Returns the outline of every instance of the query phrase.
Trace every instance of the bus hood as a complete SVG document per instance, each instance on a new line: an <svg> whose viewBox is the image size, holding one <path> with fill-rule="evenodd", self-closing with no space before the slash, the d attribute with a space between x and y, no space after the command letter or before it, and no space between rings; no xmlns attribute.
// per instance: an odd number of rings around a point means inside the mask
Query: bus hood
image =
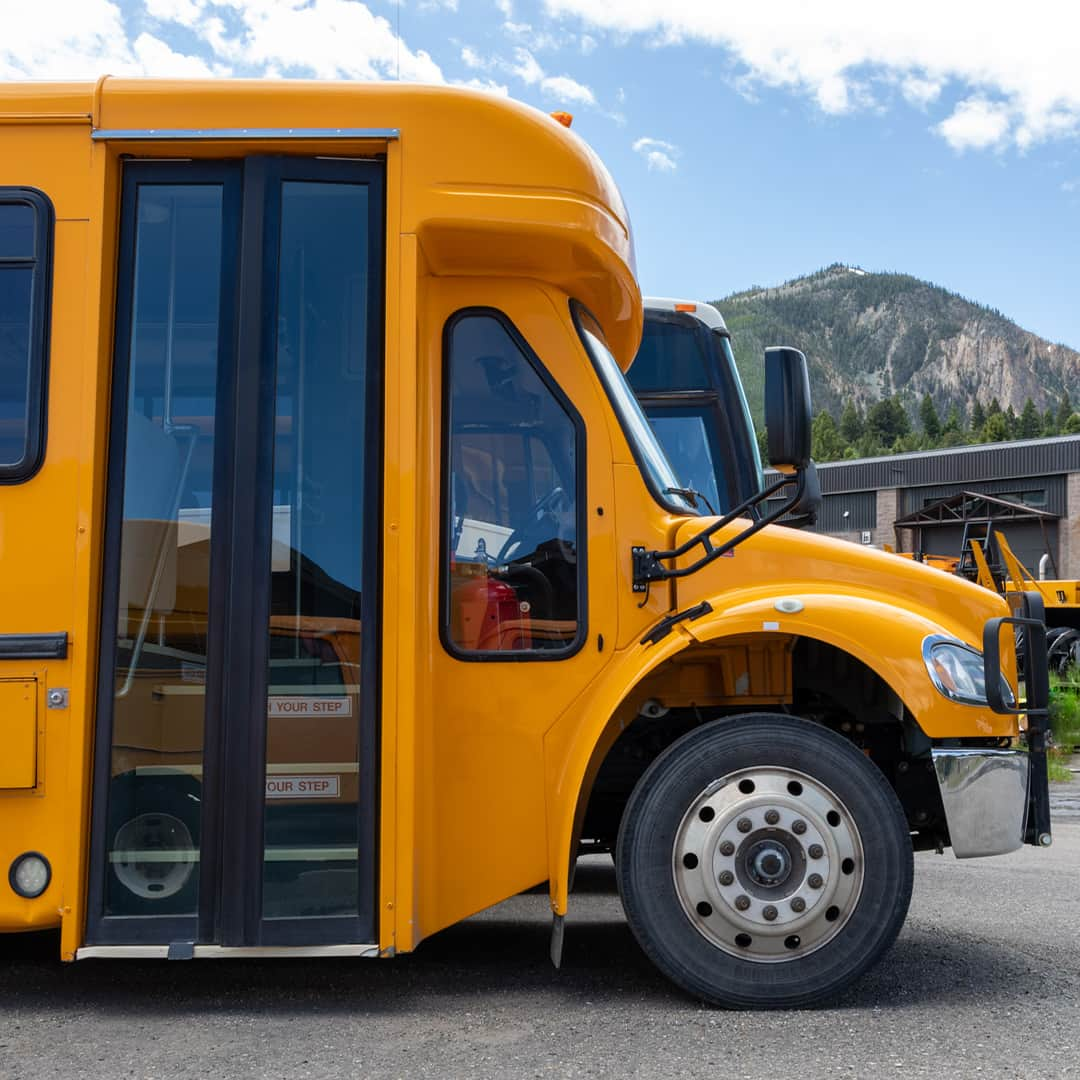
<svg viewBox="0 0 1080 1080"><path fill-rule="evenodd" d="M947 632L981 650L982 629L987 619L1010 614L1006 602L998 595L965 579L895 555L846 541L772 525L765 528L696 573L675 581L678 609L707 599L717 611L753 598L799 598L801 594L864 597L918 614ZM699 518L682 521L676 532L675 547L687 542L711 520ZM716 546L737 535L750 524L744 518L722 530L711 539ZM703 554L700 545L676 562L677 567L689 566Z"/></svg>

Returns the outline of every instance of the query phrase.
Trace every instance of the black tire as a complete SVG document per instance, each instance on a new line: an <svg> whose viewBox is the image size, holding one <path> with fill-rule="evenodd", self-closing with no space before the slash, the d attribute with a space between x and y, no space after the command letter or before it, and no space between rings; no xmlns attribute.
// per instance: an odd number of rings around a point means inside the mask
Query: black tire
<svg viewBox="0 0 1080 1080"><path fill-rule="evenodd" d="M1051 629L1047 634L1048 654L1048 664L1050 671L1063 676L1073 664L1080 663L1080 631L1068 627Z"/></svg>
<svg viewBox="0 0 1080 1080"><path fill-rule="evenodd" d="M905 813L884 775L851 742L816 724L786 715L750 714L703 725L679 739L652 763L632 793L621 824L617 848L617 880L627 919L642 949L674 983L705 1002L735 1008L780 1008L813 1005L840 992L871 967L894 941L906 917L913 882L913 855ZM733 856L725 853L732 841L702 841L700 868L684 872L676 866L697 866L698 857L675 846L695 843L693 830L716 830L724 819L701 802L726 800L734 809L756 800L751 815L773 813L766 790L789 776L786 814L793 831L804 831L799 841L782 826L754 831L745 810L731 809L729 827L749 834ZM801 892L811 897L808 909L791 876L780 886L744 878L746 873L758 874L763 864L741 855L747 843L769 833L785 838L789 875L801 859ZM786 952L765 957L764 949L779 950L780 923L760 923L758 942L763 957L748 959L739 950L748 933L731 940L724 937L751 915L768 920L770 907L795 927L813 916L814 938L804 952L794 932L782 940ZM751 898L737 895L733 904L714 896L715 910L702 901L693 917L692 888L720 888L714 869L729 857L736 875L733 889L758 888L749 914L735 914L735 905ZM835 841L819 812L832 797L844 817L836 832L856 847L858 859L832 859L831 850L815 864L807 856L822 845L799 846L814 835L830 846ZM734 776L744 786L755 775L769 778L754 796L739 796L742 787L719 782ZM846 911L813 907L828 901L837 887L846 888ZM817 894L807 889L814 865L829 867ZM858 891L834 867L858 876ZM815 800L812 816L799 809L812 794ZM713 917L722 920L711 941ZM829 825L840 814L829 809Z"/></svg>
<svg viewBox="0 0 1080 1080"><path fill-rule="evenodd" d="M125 774L115 778L110 788L108 814L109 869L107 877L106 908L111 915L189 914L197 911L198 869L197 856L200 832L200 786L189 775L179 773L174 776L140 776ZM172 848L175 854L190 848L193 854L190 860L172 864L160 864L118 861L114 855L131 847L140 848Z"/></svg>

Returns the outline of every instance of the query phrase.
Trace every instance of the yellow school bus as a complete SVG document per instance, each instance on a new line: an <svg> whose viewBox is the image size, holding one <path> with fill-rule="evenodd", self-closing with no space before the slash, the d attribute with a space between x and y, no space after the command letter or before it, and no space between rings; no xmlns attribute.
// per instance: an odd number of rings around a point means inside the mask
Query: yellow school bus
<svg viewBox="0 0 1080 1080"><path fill-rule="evenodd" d="M847 544L774 527L758 493L717 518L685 495L623 377L639 343L643 318L628 214L609 172L578 137L542 112L470 91L390 85L102 80L94 84L0 85L0 501L0 931L59 928L62 958L392 955L518 891L548 882L557 962L578 852L612 851L625 912L643 949L688 992L716 1004L770 1006L814 1002L850 983L890 945L907 914L915 849L950 846L962 858L1050 841L1038 686L1019 704L1007 603L977 586ZM805 359L792 349L767 353L770 453L799 493L809 457ZM1010 748L1026 708L1031 754Z"/></svg>

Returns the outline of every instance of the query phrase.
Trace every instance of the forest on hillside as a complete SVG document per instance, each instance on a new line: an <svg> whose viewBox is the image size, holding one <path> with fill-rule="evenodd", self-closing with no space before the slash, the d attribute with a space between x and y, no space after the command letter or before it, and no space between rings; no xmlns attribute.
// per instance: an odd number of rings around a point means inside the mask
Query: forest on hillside
<svg viewBox="0 0 1080 1080"><path fill-rule="evenodd" d="M985 407L977 397L969 414L954 404L943 418L929 393L922 398L915 424L896 395L885 398L864 411L851 401L846 402L838 422L827 410L820 410L814 418L812 428L812 457L820 463L906 452L930 450L976 444L1080 434L1080 412L1075 409L1066 390L1056 410L1051 408L1040 414L1029 397L1018 416L1011 405L1003 410L996 397ZM763 455L767 453L767 434L762 428L759 437Z"/></svg>

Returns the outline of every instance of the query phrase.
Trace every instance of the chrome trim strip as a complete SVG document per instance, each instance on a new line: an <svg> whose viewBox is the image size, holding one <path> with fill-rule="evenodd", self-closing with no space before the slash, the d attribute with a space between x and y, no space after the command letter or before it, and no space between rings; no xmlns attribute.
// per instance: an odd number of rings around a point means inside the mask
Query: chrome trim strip
<svg viewBox="0 0 1080 1080"><path fill-rule="evenodd" d="M92 141L122 140L128 141L181 140L241 140L274 139L343 140L376 139L395 140L400 138L400 128L234 128L230 129L94 129L91 134Z"/></svg>
<svg viewBox="0 0 1080 1080"><path fill-rule="evenodd" d="M1015 750L948 748L932 748L932 756L953 849L956 858L973 858L1008 853L1022 847L1025 834L1030 761L1026 753Z"/></svg>
<svg viewBox="0 0 1080 1080"><path fill-rule="evenodd" d="M76 949L76 960L103 958L128 959L167 959L168 953L168 945L112 945L110 946L84 946Z"/></svg>
<svg viewBox="0 0 1080 1080"><path fill-rule="evenodd" d="M342 944L319 946L285 946L233 947L213 945L195 945L194 950L195 959L262 958L306 958L361 957L371 958L379 956L379 947L375 944Z"/></svg>
<svg viewBox="0 0 1080 1080"><path fill-rule="evenodd" d="M379 947L375 944L344 944L327 946L235 947L212 945L195 945L193 951L195 959L294 958L360 957L372 958L379 956ZM105 945L101 946L83 946L76 951L76 959L167 959L169 951L168 945Z"/></svg>

